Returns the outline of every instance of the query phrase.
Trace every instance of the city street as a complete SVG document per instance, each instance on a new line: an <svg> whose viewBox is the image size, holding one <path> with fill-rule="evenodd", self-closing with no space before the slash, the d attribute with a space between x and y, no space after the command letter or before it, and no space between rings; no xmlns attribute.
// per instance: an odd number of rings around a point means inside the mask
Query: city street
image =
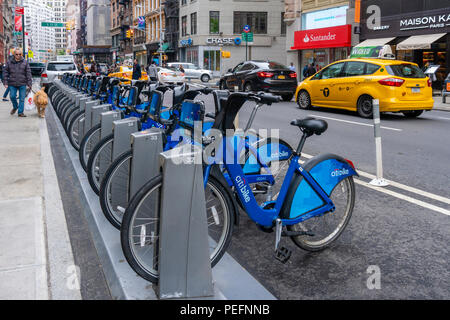
<svg viewBox="0 0 450 320"><path fill-rule="evenodd" d="M0 179L0 300L152 300L169 320L198 318L275 319L281 304L275 300L301 301L321 300L450 300L450 0L232 0L0 0ZM240 144L221 149L224 134ZM232 160L232 153L250 161L251 169ZM255 132L248 145L241 132L248 127ZM160 300L168 300L183 307L167 308Z"/></svg>

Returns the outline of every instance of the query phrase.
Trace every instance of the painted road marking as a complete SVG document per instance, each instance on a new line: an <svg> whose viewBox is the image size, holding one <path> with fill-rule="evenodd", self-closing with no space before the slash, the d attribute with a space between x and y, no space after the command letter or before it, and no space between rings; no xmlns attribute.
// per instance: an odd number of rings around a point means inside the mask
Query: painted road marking
<svg viewBox="0 0 450 320"><path fill-rule="evenodd" d="M398 198L411 202L430 209L436 211L443 213L450 216L450 211L433 205L420 200L415 199L398 193L384 188L376 187L372 186L365 182L358 180L360 184L375 190L386 193ZM390 185L406 191L420 195L446 204L450 204L450 199L442 196L431 193L412 187L393 181L386 179ZM376 176L365 172L358 169L358 174L363 177L375 180ZM302 153L305 158L309 159L314 156Z"/></svg>
<svg viewBox="0 0 450 320"><path fill-rule="evenodd" d="M334 118L316 115L310 114L311 117L316 117L331 120L347 123L364 126L368 126L373 127L373 124L369 124L352 121ZM380 127L383 129L395 131L404 131L401 129L388 127L382 126Z"/></svg>
<svg viewBox="0 0 450 320"><path fill-rule="evenodd" d="M428 203L396 192L392 191L388 189L373 186L365 182L358 179L354 178L355 183L359 184L374 190L387 194L392 196L409 202L423 207L443 214L450 216L450 211Z"/></svg>

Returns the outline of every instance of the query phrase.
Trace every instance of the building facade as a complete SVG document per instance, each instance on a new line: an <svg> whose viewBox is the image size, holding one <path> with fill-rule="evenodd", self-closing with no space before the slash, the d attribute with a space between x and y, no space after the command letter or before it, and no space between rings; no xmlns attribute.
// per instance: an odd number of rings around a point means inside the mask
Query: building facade
<svg viewBox="0 0 450 320"><path fill-rule="evenodd" d="M146 66L147 64L147 49L146 45L147 25L147 17L149 17L153 10L152 5L154 1L138 0L133 0L132 3L133 18L133 22L131 28L133 32L133 56L137 59L139 64Z"/></svg>
<svg viewBox="0 0 450 320"><path fill-rule="evenodd" d="M66 16L66 10L67 0L44 0L40 2L42 2L49 6L53 9L54 13L54 18L53 22L62 23L64 24L64 27L55 28L55 42L57 54L66 54L67 42L67 33L65 25L67 21Z"/></svg>
<svg viewBox="0 0 450 320"><path fill-rule="evenodd" d="M86 20L85 24L86 34L86 45L84 45L82 50L85 61L93 62L92 61L107 63L111 63L111 57L110 50L111 46L110 21L110 0L88 0L86 10Z"/></svg>
<svg viewBox="0 0 450 320"><path fill-rule="evenodd" d="M24 0L23 4L25 12L25 30L28 35L26 38L26 49L33 51L33 60L45 62L53 59L57 53L56 48L56 32L55 28L42 26L42 22L53 22L55 18L55 14L53 8L45 4L40 0Z"/></svg>
<svg viewBox="0 0 450 320"><path fill-rule="evenodd" d="M355 18L355 0L285 0L286 12L285 20L287 25L287 40L286 44L287 58L287 64L294 63L299 75L299 79L303 79L302 70L306 65L311 64L318 70L332 62L346 58L350 55L351 47L359 44L359 24Z"/></svg>
<svg viewBox="0 0 450 320"><path fill-rule="evenodd" d="M80 27L80 15L79 0L68 0L66 5L67 27L66 26L67 34L67 53L72 54L77 51L77 31Z"/></svg>
<svg viewBox="0 0 450 320"><path fill-rule="evenodd" d="M4 26L3 13L5 9L4 8L3 0L0 0L0 9L1 7L0 14L0 63L5 63L5 59L6 53L5 49L6 37Z"/></svg>
<svg viewBox="0 0 450 320"><path fill-rule="evenodd" d="M249 60L272 60L283 64L286 60L286 47L285 25L283 17L284 9L284 3L279 0L256 0L252 1L222 0L217 1L199 0L193 2L189 0L181 0L179 6L179 28L180 32L179 49L179 60L193 63L199 67L211 70L218 76L242 61ZM253 41L246 47L246 43L242 39L244 25L249 25L253 34ZM221 50L230 52L230 58L222 59Z"/></svg>
<svg viewBox="0 0 450 320"><path fill-rule="evenodd" d="M4 61L6 62L9 56L10 49L16 44L14 42L15 38L13 34L14 30L14 14L15 0L1 0L2 6L2 13L0 14L2 22L3 30L0 36L2 38L0 46L2 49L0 55L3 56Z"/></svg>
<svg viewBox="0 0 450 320"><path fill-rule="evenodd" d="M371 46L390 45L392 51L397 59L414 62L425 70L428 65L440 66L431 78L435 89L442 89L442 83L449 72L450 60L450 0L438 0L430 1L426 0L408 1L364 0L361 4L361 40L365 41L360 46Z"/></svg>
<svg viewBox="0 0 450 320"><path fill-rule="evenodd" d="M111 53L113 61L120 63L126 61L130 64L133 57L133 39L126 36L127 32L133 25L133 17L132 0L111 0L110 14L111 18L110 27L110 32L112 41L111 46Z"/></svg>

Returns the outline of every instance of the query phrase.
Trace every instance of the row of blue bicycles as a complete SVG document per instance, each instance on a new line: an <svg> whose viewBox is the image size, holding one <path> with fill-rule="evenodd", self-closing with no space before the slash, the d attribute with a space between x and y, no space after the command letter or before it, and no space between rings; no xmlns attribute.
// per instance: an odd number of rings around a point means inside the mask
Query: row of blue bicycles
<svg viewBox="0 0 450 320"><path fill-rule="evenodd" d="M122 118L139 118L139 130L159 127L162 131L164 152L183 145L196 145L209 153L203 157L203 172L211 265L216 265L229 247L234 227L238 226L240 213L245 212L261 231L275 234L275 258L286 263L292 252L281 244L281 237L288 237L300 248L310 251L318 251L328 247L340 236L350 220L355 202L355 188L353 178L357 173L352 162L335 154L321 154L301 164L301 153L307 138L325 132L328 126L326 121L310 118L292 120L290 124L297 127L301 134L297 148L293 148L285 141L277 137L267 137L251 129L257 111L263 106L269 106L280 101L280 97L261 92L233 92L186 84L179 86L106 77L98 77L66 74L61 80L65 88L76 91L102 104L109 104L111 110L119 111ZM114 134L101 136L101 124L95 125L85 133L80 125L84 121L85 113L65 93L61 86L51 85L48 94L53 107L73 147L78 151L81 165L86 172L91 187L98 196L103 213L108 221L120 231L122 249L129 264L140 276L152 282L158 282L158 252L155 245L159 238L158 222L163 181L162 173L149 180L140 190L130 195L130 170L133 160L133 153L131 149L113 157ZM244 130L235 128L237 114L244 107L251 107L252 111ZM119 192L123 197L112 197Z"/></svg>

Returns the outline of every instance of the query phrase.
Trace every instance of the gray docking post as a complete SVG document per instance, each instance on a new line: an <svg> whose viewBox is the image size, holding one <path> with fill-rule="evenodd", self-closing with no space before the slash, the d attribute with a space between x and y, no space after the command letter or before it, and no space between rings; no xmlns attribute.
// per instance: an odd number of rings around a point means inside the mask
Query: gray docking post
<svg viewBox="0 0 450 320"><path fill-rule="evenodd" d="M163 176L159 231L158 265L159 273L159 281L157 291L160 299L205 297L214 295L209 248L209 240L204 189L202 163L195 164L193 159L198 159L199 153L201 158L201 149L197 147L193 148L194 152L188 152L183 154L180 147L161 153L160 160L163 171Z"/></svg>

